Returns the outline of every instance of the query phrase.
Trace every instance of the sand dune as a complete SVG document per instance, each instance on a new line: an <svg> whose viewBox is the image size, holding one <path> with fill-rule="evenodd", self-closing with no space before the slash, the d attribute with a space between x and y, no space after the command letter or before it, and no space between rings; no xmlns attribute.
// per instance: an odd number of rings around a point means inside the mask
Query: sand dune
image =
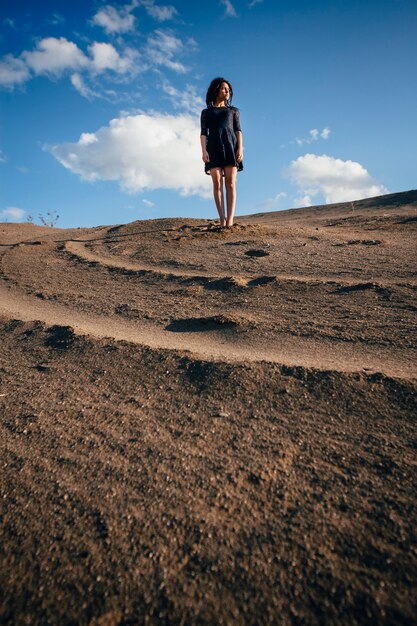
<svg viewBox="0 0 417 626"><path fill-rule="evenodd" d="M220 229L211 220L167 219L85 229L49 229L26 224L0 225L1 437L3 451L0 598L0 622L7 624L370 624L407 624L417 617L412 599L416 575L411 508L415 502L415 397L417 370L415 331L417 191L354 202L241 217L233 229Z"/></svg>

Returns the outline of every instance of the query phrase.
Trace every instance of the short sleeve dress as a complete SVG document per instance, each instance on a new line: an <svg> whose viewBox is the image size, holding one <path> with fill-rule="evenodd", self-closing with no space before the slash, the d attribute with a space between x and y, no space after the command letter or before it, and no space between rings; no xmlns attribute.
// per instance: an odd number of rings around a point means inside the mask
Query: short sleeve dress
<svg viewBox="0 0 417 626"><path fill-rule="evenodd" d="M239 113L238 109L232 106L216 107L210 106L202 111L201 116L201 135L206 136L207 150L210 159L209 163L205 163L205 173L210 174L210 168L230 166L236 166L238 171L243 170L243 163L236 160L237 144L236 132L241 131Z"/></svg>

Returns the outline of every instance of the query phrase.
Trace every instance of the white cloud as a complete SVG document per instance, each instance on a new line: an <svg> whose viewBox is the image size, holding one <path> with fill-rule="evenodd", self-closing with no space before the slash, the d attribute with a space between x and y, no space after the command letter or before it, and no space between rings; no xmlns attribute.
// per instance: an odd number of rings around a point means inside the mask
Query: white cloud
<svg viewBox="0 0 417 626"><path fill-rule="evenodd" d="M220 0L220 4L224 6L224 16L227 17L237 17L236 9L235 8L231 2L231 0Z"/></svg>
<svg viewBox="0 0 417 626"><path fill-rule="evenodd" d="M19 59L7 54L0 63L0 85L10 87L28 80L31 76L30 70L39 75L48 75L57 78L69 70L73 72L70 79L72 84L82 96L89 98L95 97L99 95L86 85L80 72L88 72L94 76L110 70L119 75L135 74L148 68L144 63L140 68L137 63L140 54L132 48L125 48L122 56L111 44L95 42L89 46L89 56L85 55L76 44L62 37L58 38L49 37L39 41L35 49L31 51L24 51Z"/></svg>
<svg viewBox="0 0 417 626"><path fill-rule="evenodd" d="M26 62L27 66L37 74L50 74L57 75L62 74L66 69L76 70L87 66L89 62L87 58L75 43L69 41L63 37L57 38L49 37L39 41L35 50L31 51L24 51L21 56Z"/></svg>
<svg viewBox="0 0 417 626"><path fill-rule="evenodd" d="M305 195L304 196L295 198L294 202L294 206L297 207L308 207L313 205L310 195Z"/></svg>
<svg viewBox="0 0 417 626"><path fill-rule="evenodd" d="M3 151L1 149L0 152L0 163L6 163L7 161L7 159Z"/></svg>
<svg viewBox="0 0 417 626"><path fill-rule="evenodd" d="M220 3L224 6L225 10L225 16L228 17L237 17L237 14L235 9L231 1L232 0L220 0Z"/></svg>
<svg viewBox="0 0 417 626"><path fill-rule="evenodd" d="M100 72L109 69L117 69L120 62L120 55L111 44L94 42L89 48L92 58L92 66L96 72Z"/></svg>
<svg viewBox="0 0 417 626"><path fill-rule="evenodd" d="M98 142L98 139L95 133L81 133L79 141L79 145L85 146Z"/></svg>
<svg viewBox="0 0 417 626"><path fill-rule="evenodd" d="M361 164L350 160L345 161L326 155L305 154L290 163L287 173L298 187L300 192L305 197L301 199L311 204L311 198L319 194L323 195L326 203L333 203L356 200L362 198L380 195L388 193L388 189L376 182Z"/></svg>
<svg viewBox="0 0 417 626"><path fill-rule="evenodd" d="M48 24L49 23L55 26L59 26L65 23L66 21L65 17L61 14L58 12L54 12L50 18L46 20Z"/></svg>
<svg viewBox="0 0 417 626"><path fill-rule="evenodd" d="M136 18L132 15L132 11L141 5L151 17L160 22L171 20L178 13L176 8L171 5L157 5L154 0L132 0L131 3L119 8L108 5L101 8L94 16L92 20L93 23L104 28L107 34L124 33L132 31L135 29Z"/></svg>
<svg viewBox="0 0 417 626"><path fill-rule="evenodd" d="M100 73L106 70L112 70L118 73L122 74L133 71L135 67L135 61L138 55L133 49L126 49L124 58L121 56L115 48L111 44L94 42L89 48L92 59L91 60L91 68L93 72Z"/></svg>
<svg viewBox="0 0 417 626"><path fill-rule="evenodd" d="M179 73L184 73L188 70L183 64L178 61L174 60L175 55L182 52L184 49L184 45L181 40L176 37L169 31L158 29L148 38L147 47L147 53L152 62L152 64L164 66Z"/></svg>
<svg viewBox="0 0 417 626"><path fill-rule="evenodd" d="M23 218L26 213L26 210L16 207L8 207L0 211L0 221L6 221L19 222L23 221Z"/></svg>
<svg viewBox="0 0 417 626"><path fill-rule="evenodd" d="M3 24L13 29L13 30L17 30L17 28L14 20L10 18L4 18L3 20Z"/></svg>
<svg viewBox="0 0 417 626"><path fill-rule="evenodd" d="M198 95L196 87L193 85L187 84L184 89L180 90L174 87L167 79L162 84L162 89L169 97L174 108L179 109L187 113L200 113L203 108L205 108L205 103L201 96Z"/></svg>
<svg viewBox="0 0 417 626"><path fill-rule="evenodd" d="M141 50L123 45L121 38L117 39L118 46L108 43L93 41L85 52L75 43L65 38L47 37L39 40L33 50L24 50L18 58L10 54L0 59L0 86L9 89L24 83L36 75L45 75L54 80L70 73L70 79L73 86L82 96L91 99L100 95L89 86L89 78L96 82L97 77L108 72L115 73L118 82L125 82L142 72L161 67L167 68L177 73L186 73L189 69L178 59L182 55L191 52L198 46L193 38L183 41L170 30L160 28L151 32ZM161 20L174 15L175 7L156 5L153 0L132 0L131 4L122 8L127 15L137 6L142 6ZM110 4L102 9L108 17L110 14Z"/></svg>
<svg viewBox="0 0 417 626"><path fill-rule="evenodd" d="M148 207L150 208L156 205L155 204L155 203L147 199L142 199L143 204L144 204Z"/></svg>
<svg viewBox="0 0 417 626"><path fill-rule="evenodd" d="M308 138L296 138L295 141L300 146L304 144L310 144L315 141L316 141L320 138L327 140L331 132L329 128L326 127L321 131L315 128L310 130Z"/></svg>
<svg viewBox="0 0 417 626"><path fill-rule="evenodd" d="M142 1L142 4L145 8L148 14L155 19L160 22L170 20L176 15L177 15L177 11L175 7L171 5L166 5L164 6L160 5L156 5L153 0Z"/></svg>
<svg viewBox="0 0 417 626"><path fill-rule="evenodd" d="M134 30L135 26L135 16L130 13L138 3L135 2L130 5L127 5L118 9L110 5L106 5L99 10L93 17L92 20L93 24L100 26L104 29L107 34L124 33Z"/></svg>
<svg viewBox="0 0 417 626"><path fill-rule="evenodd" d="M260 203L254 208L259 209L271 210L277 207L282 199L287 197L287 194L285 192L281 192L270 198L268 198Z"/></svg>
<svg viewBox="0 0 417 626"><path fill-rule="evenodd" d="M168 29L157 29L150 33L142 50L124 46L120 51L111 43L93 42L85 53L75 43L64 38L47 37L37 42L35 49L23 51L19 58L8 54L0 60L0 86L10 89L19 84L27 81L35 75L45 75L52 79L57 79L69 73L72 85L82 96L91 99L100 95L89 86L89 78L96 82L97 77L108 72L115 73L118 82L130 80L139 73L160 67L165 67L177 73L186 73L188 70L178 57L195 49L197 44L191 37L184 42ZM139 0L132 0L136 4L129 7L136 6Z"/></svg>
<svg viewBox="0 0 417 626"><path fill-rule="evenodd" d="M30 76L30 72L26 64L22 59L13 57L12 55L8 54L0 62L0 85L11 88L15 85L26 82Z"/></svg>
<svg viewBox="0 0 417 626"><path fill-rule="evenodd" d="M83 133L77 143L68 143L46 147L63 166L77 174L85 181L106 180L118 180L122 189L130 193L142 192L147 189L170 189L178 191L183 195L197 194L203 197L209 197L211 186L209 177L204 174L197 138L200 130L198 116L183 114L177 116L154 113L150 114L142 113L113 119L107 127L100 128L94 135L95 141L89 141L90 134Z"/></svg>
<svg viewBox="0 0 417 626"><path fill-rule="evenodd" d="M70 78L72 84L77 91L84 97L88 99L91 99L99 95L87 86L86 86L82 77L79 73L74 73Z"/></svg>

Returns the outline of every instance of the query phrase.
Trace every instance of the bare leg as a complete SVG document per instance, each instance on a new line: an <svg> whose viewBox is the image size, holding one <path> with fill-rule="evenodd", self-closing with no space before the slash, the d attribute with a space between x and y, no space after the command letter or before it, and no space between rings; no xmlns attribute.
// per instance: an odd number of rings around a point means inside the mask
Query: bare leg
<svg viewBox="0 0 417 626"><path fill-rule="evenodd" d="M212 178L213 186L213 194L216 206L219 216L221 226L225 226L226 222L224 208L223 182L222 179L222 168L211 168L210 173Z"/></svg>
<svg viewBox="0 0 417 626"><path fill-rule="evenodd" d="M235 208L236 198L236 183L237 167L233 166L227 166L224 168L225 178L226 195L227 211L227 217L226 226L233 226Z"/></svg>

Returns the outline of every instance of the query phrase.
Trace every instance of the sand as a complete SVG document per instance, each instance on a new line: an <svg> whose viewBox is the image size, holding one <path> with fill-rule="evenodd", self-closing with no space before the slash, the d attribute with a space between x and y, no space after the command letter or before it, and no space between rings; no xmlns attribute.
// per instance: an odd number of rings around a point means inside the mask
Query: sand
<svg viewBox="0 0 417 626"><path fill-rule="evenodd" d="M213 220L159 219L86 229L54 229L26 224L0 224L0 624L123 626L142 624L265 624L300 625L411 624L417 622L415 508L417 348L415 335L417 190L354 202L240 217L233 229L219 229Z"/></svg>

